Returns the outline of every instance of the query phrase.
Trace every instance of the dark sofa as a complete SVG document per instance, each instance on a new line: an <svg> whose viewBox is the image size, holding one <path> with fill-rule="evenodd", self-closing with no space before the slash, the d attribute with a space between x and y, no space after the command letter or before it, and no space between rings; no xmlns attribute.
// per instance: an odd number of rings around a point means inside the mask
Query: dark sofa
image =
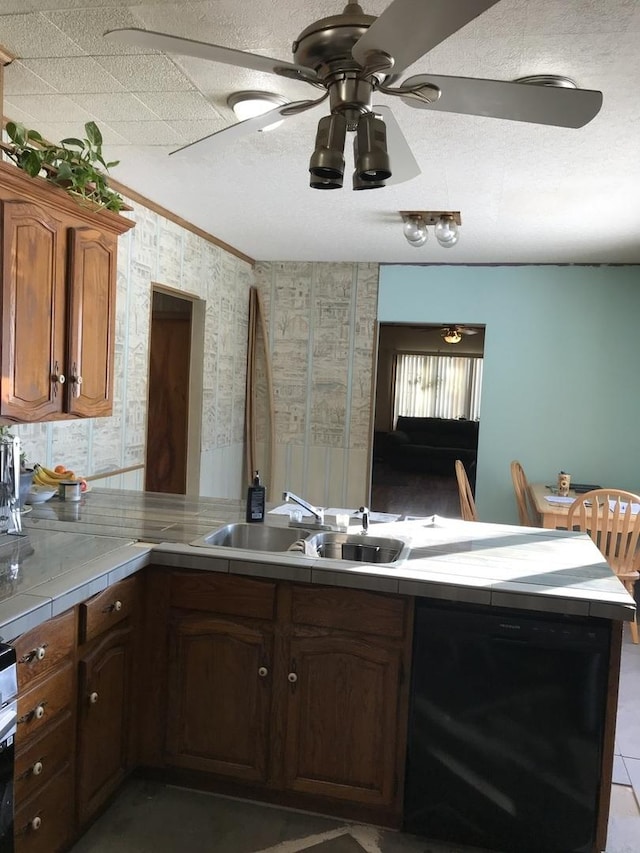
<svg viewBox="0 0 640 853"><path fill-rule="evenodd" d="M459 458L464 464L470 480L474 480L477 453L479 421L459 420L430 417L420 417L398 416L396 429L387 435L385 458L392 464L400 468L428 473L454 474L454 461Z"/></svg>

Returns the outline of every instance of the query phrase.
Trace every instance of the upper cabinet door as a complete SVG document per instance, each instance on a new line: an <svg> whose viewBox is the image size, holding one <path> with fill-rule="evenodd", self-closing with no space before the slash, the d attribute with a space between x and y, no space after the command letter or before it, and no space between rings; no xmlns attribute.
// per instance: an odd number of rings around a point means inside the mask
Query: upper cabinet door
<svg viewBox="0 0 640 853"><path fill-rule="evenodd" d="M65 370L64 329L65 323L65 265L66 231L64 223L50 216L36 204L18 201L3 201L2 206L2 383L0 403L0 415L24 422L49 420L63 409Z"/></svg>
<svg viewBox="0 0 640 853"><path fill-rule="evenodd" d="M67 362L69 375L66 385L66 411L73 415L88 417L106 416L112 413L116 283L117 237L88 227L69 229L69 315Z"/></svg>

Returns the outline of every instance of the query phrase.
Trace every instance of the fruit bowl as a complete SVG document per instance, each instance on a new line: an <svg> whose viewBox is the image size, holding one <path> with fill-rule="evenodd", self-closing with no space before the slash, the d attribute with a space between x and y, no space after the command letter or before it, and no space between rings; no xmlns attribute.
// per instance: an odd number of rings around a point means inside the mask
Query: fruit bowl
<svg viewBox="0 0 640 853"><path fill-rule="evenodd" d="M50 499L55 495L56 495L58 490L55 488L36 484L32 484L26 498L26 503L29 504L42 503Z"/></svg>

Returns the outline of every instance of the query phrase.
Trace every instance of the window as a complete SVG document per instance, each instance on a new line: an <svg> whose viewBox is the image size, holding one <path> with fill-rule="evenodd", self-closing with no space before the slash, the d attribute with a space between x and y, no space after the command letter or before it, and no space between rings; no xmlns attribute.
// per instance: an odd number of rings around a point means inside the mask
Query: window
<svg viewBox="0 0 640 853"><path fill-rule="evenodd" d="M483 361L481 357L463 356L421 355L400 352L396 357L396 366L394 412L394 425L398 416L428 416L455 419L462 417L469 419L479 419Z"/></svg>

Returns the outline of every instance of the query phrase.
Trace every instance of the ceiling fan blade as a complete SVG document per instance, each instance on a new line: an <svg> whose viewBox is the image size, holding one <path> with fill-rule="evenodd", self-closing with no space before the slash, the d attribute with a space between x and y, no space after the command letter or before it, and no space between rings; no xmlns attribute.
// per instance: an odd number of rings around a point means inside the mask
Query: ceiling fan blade
<svg viewBox="0 0 640 853"><path fill-rule="evenodd" d="M187 154L197 154L208 157L226 148L236 140L254 132L262 130L270 125L301 112L316 105L317 101L300 101L279 106L260 115L231 125L223 129L170 152L169 156L175 156L180 159Z"/></svg>
<svg viewBox="0 0 640 853"><path fill-rule="evenodd" d="M573 128L582 127L595 117L601 108L603 97L601 91L577 89L554 86L471 78L431 75L417 75L402 82L402 89L427 83L437 86L441 91L441 97L431 104L410 98L401 97L406 104L414 108L435 110Z"/></svg>
<svg viewBox="0 0 640 853"><path fill-rule="evenodd" d="M384 182L388 186L412 180L420 174L421 170L390 108L382 105L373 105L372 112L381 116L385 124L387 133L387 147L391 164L392 176Z"/></svg>
<svg viewBox="0 0 640 853"><path fill-rule="evenodd" d="M495 4L498 0L427 0L394 0L353 46L352 56L364 68L368 54L382 52L390 55L394 58L393 74L400 73L419 58Z"/></svg>
<svg viewBox="0 0 640 853"><path fill-rule="evenodd" d="M309 68L269 57L175 36L137 28L112 29L104 33L104 37L110 40L151 48L164 52L184 55L247 68L258 71L315 82L319 79L316 72Z"/></svg>

